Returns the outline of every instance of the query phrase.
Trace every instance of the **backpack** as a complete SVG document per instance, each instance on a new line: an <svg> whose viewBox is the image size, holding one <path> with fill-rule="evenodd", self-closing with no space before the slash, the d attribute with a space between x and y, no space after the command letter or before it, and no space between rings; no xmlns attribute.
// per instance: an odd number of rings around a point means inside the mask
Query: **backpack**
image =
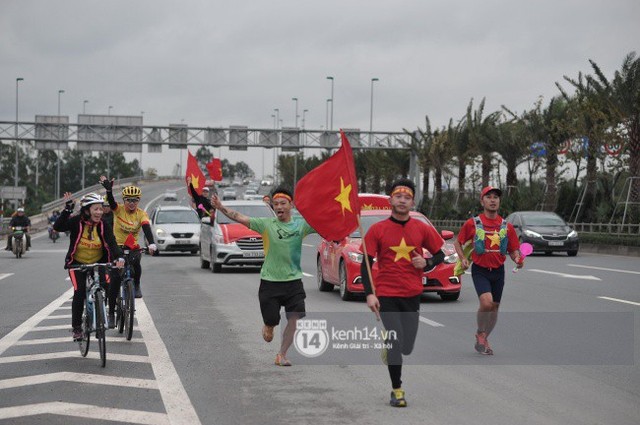
<svg viewBox="0 0 640 425"><path fill-rule="evenodd" d="M474 219L475 227L476 231L474 241L474 251L478 254L482 254L490 252L498 252L506 256L508 243L507 232L507 222L503 217L499 232L491 231L485 231L481 220L479 216L475 216ZM500 243L499 250L494 250L486 249L485 241L487 234L498 234L500 238Z"/></svg>

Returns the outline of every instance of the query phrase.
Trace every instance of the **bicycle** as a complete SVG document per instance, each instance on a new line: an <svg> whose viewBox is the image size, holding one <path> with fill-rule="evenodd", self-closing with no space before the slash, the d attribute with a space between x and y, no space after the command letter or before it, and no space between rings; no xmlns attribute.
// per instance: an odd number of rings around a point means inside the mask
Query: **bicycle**
<svg viewBox="0 0 640 425"><path fill-rule="evenodd" d="M146 248L139 248L131 249L123 246L123 256L125 260L125 264L122 281L120 287L120 292L116 300L116 322L118 331L121 335L124 331L127 340L130 341L133 335L133 331L135 308L134 273L130 263L134 255L139 255L142 251L146 251Z"/></svg>
<svg viewBox="0 0 640 425"><path fill-rule="evenodd" d="M82 338L79 342L80 354L86 358L90 344L90 334L95 333L99 348L101 364L102 368L106 366L106 333L107 327L106 301L106 292L99 276L96 279L96 271L102 268L108 273L113 266L111 263L91 263L78 265L70 269L87 273L85 307L82 318Z"/></svg>

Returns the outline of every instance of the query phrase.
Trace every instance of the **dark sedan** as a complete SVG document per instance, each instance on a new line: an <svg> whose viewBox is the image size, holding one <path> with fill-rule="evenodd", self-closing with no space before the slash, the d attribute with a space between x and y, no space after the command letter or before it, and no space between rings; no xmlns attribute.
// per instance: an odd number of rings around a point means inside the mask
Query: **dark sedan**
<svg viewBox="0 0 640 425"><path fill-rule="evenodd" d="M579 240L577 232L570 227L562 218L553 212L533 211L523 211L510 214L505 220L513 225L519 237L521 243L526 242L530 243L533 247L535 252L543 252L549 256L554 252L566 252L570 256L576 256L579 248Z"/></svg>

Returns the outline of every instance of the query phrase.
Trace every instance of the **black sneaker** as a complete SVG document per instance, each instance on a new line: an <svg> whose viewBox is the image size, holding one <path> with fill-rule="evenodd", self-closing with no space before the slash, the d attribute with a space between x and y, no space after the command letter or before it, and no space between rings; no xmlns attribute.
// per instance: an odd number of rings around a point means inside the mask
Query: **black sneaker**
<svg viewBox="0 0 640 425"><path fill-rule="evenodd" d="M141 286L137 286L136 288L135 286L135 298L142 298L142 293L140 287Z"/></svg>
<svg viewBox="0 0 640 425"><path fill-rule="evenodd" d="M114 329L115 327L115 315L112 313L108 315L108 328L110 329Z"/></svg>

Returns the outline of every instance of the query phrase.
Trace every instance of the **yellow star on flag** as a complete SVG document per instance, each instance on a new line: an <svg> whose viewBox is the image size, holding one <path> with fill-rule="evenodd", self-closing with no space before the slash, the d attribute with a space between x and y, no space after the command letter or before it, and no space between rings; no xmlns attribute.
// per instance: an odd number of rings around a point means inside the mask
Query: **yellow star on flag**
<svg viewBox="0 0 640 425"><path fill-rule="evenodd" d="M199 188L199 177L192 174L191 175L191 182L195 190Z"/></svg>
<svg viewBox="0 0 640 425"><path fill-rule="evenodd" d="M352 212L352 210L349 198L352 188L351 184L344 186L344 181L342 177L340 177L341 188L340 189L340 194L333 199L341 204L342 214L344 215L345 210Z"/></svg>
<svg viewBox="0 0 640 425"><path fill-rule="evenodd" d="M491 242L490 247L496 246L500 246L500 235L497 233L492 233L494 234L487 235L487 240L488 238Z"/></svg>
<svg viewBox="0 0 640 425"><path fill-rule="evenodd" d="M391 246L390 249L397 253L394 260L394 263L403 258L407 258L407 261L411 262L411 258L409 254L415 249L415 246L407 246L404 237L401 240L401 241L399 246Z"/></svg>

